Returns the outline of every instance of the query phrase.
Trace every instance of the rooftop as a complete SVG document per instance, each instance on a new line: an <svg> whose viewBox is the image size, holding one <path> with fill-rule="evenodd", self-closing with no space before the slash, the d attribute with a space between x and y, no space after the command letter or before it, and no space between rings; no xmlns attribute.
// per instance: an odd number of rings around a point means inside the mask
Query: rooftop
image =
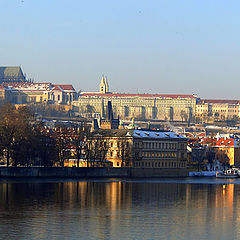
<svg viewBox="0 0 240 240"><path fill-rule="evenodd" d="M180 99L194 99L196 98L192 95L181 95L163 94L143 94L125 93L106 93L90 92L85 92L87 93L83 93L79 96L84 97L120 97L139 97L158 98L173 99L171 98Z"/></svg>
<svg viewBox="0 0 240 240"><path fill-rule="evenodd" d="M6 67L0 67L0 81L4 82L5 81L17 81L17 80L21 81L25 81L26 79L22 71L21 67L17 66L8 66Z"/></svg>
<svg viewBox="0 0 240 240"><path fill-rule="evenodd" d="M232 100L216 99L203 99L198 103L202 104L206 103L211 104L239 104L240 102L240 100Z"/></svg>
<svg viewBox="0 0 240 240"><path fill-rule="evenodd" d="M159 131L141 130L137 130L119 129L98 129L93 132L93 136L106 137L131 137L136 138L163 139L186 139L186 138L173 132L169 131Z"/></svg>

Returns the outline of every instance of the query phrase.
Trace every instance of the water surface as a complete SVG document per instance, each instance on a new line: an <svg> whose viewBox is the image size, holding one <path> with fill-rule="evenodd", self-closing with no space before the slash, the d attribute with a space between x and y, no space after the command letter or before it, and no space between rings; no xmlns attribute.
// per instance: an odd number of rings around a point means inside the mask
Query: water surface
<svg viewBox="0 0 240 240"><path fill-rule="evenodd" d="M86 240L95 239L150 239L192 239L196 240L207 239L240 239L240 179L229 180L210 178L189 178L185 179L137 179L129 180L111 179L103 180L95 179L87 181L70 179L66 180L53 179L49 180L0 180L0 239L82 239Z"/></svg>

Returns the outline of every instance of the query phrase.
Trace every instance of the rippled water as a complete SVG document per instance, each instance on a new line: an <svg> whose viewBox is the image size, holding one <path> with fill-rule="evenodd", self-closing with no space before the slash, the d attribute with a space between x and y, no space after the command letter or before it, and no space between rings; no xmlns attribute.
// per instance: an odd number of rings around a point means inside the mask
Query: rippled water
<svg viewBox="0 0 240 240"><path fill-rule="evenodd" d="M0 239L110 239L192 239L196 240L205 239L240 239L240 180L194 179L185 179L119 180L115 179L101 180L34 180L0 180Z"/></svg>

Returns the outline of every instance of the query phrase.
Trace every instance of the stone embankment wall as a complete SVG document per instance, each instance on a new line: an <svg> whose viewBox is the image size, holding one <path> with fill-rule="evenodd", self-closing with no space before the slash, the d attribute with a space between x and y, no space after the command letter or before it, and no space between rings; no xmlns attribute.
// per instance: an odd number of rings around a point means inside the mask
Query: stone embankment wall
<svg viewBox="0 0 240 240"><path fill-rule="evenodd" d="M131 178L146 177L187 177L188 173L187 169L149 169L113 168L80 168L72 167L74 168L66 167L17 167L19 168L12 167L6 168L8 167L0 167L0 178L7 177L34 177L67 178L95 178L93 177L100 178L98 177L107 178L111 177L120 178L126 178L133 177Z"/></svg>

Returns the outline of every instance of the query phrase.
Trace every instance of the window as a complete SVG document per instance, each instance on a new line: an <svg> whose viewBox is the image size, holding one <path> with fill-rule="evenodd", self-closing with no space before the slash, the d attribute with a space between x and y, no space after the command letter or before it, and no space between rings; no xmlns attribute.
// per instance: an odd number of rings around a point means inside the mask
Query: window
<svg viewBox="0 0 240 240"><path fill-rule="evenodd" d="M120 165L118 161L117 164L118 167Z"/></svg>

